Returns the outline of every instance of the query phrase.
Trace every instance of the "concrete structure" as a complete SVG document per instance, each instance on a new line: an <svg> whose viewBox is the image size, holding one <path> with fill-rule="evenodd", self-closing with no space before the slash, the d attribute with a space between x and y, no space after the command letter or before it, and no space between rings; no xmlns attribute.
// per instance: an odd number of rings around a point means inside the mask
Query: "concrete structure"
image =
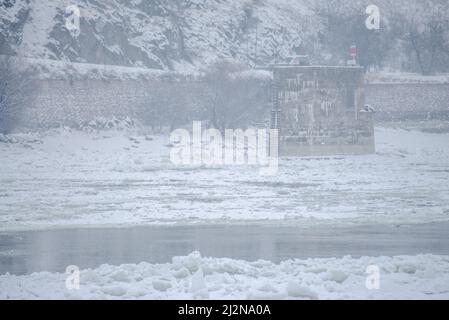
<svg viewBox="0 0 449 320"><path fill-rule="evenodd" d="M184 113L177 113L187 123L196 120L206 119L210 115L203 111L210 103L210 89L205 82L195 81L131 80L115 80L81 79L75 80L48 79L39 81L34 99L22 112L22 122L18 128L44 128L62 125L71 125L93 120L99 117L109 118L114 117L121 118L128 117L140 120L151 117L144 114L152 109L165 111L164 119L173 119L166 106L182 104ZM304 67L284 65L270 69L275 74L276 82L286 98L302 99L301 95L294 90L282 90L282 82L286 86L293 81L281 80L285 78L296 79L295 70L318 69L323 71L317 73L317 77L325 77L327 84L322 81L320 85L331 86L335 92L339 86L343 96L345 83L356 80L343 80L353 72L357 73L357 82L351 85L357 89L359 100L348 112L350 116L340 125L335 123L333 114L328 120L330 128L341 129L347 128L348 119L372 118L371 114L360 112L364 95L367 103L376 109L375 121L399 121L414 120L421 121L429 119L449 120L449 83L372 83L362 84L363 72L357 67ZM311 146L300 144L304 154L313 154L318 149L323 149L323 155L326 148L347 150L352 148L348 144L316 146L319 135L314 134ZM269 115L272 103L265 89L267 84L260 82L253 82L260 90L261 103L267 106L265 113L261 114L260 127ZM296 122L296 115L301 116L300 112L296 113L295 109L301 112L304 107L296 108L293 102L286 103L281 101L278 106L286 107ZM326 120L318 107L313 114L316 126L317 119ZM308 120L306 112L302 116L302 122ZM286 116L281 112L271 117ZM346 109L339 104L336 110ZM354 149L365 149L355 144ZM163 121L164 125L170 126L169 121ZM350 121L349 126L353 126L356 122ZM326 102L322 107L326 113ZM297 105L302 106L302 102L298 100ZM323 99L318 92L316 97ZM304 135L304 128L310 128L302 124ZM337 154L346 153L338 150ZM282 70L293 69L288 72ZM339 73L346 74L341 77ZM160 117L154 121L160 121ZM288 108L289 103L292 107Z"/></svg>
<svg viewBox="0 0 449 320"><path fill-rule="evenodd" d="M298 66L284 66L272 66L273 76L273 108L270 127L280 129L279 154L283 156L324 156L328 155L369 154L375 152L374 139L373 114L365 110L364 95L364 73L363 68L357 67Z"/></svg>

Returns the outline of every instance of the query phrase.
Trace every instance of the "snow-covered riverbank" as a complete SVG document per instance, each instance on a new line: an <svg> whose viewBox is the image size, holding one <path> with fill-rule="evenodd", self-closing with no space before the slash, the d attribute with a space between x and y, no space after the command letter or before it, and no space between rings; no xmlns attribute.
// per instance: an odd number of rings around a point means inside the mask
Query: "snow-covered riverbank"
<svg viewBox="0 0 449 320"><path fill-rule="evenodd" d="M418 223L449 220L449 135L392 129L378 128L376 132L377 154L368 156L331 157L318 159L281 159L278 175L271 177L261 177L257 168L247 166L210 168L176 167L169 162L168 137L151 136L123 131L104 131L97 133L63 130L50 133L12 136L16 143L0 143L1 164L0 169L0 230L85 226L117 225L121 226L175 223L197 223L247 221L288 221L300 223L338 222L363 223Z"/></svg>
<svg viewBox="0 0 449 320"><path fill-rule="evenodd" d="M291 260L276 264L266 261L249 262L229 259L203 258L199 253L193 253L186 257L174 257L171 263L163 264L151 264L145 263L116 266L103 265L98 268L82 270L80 274L80 283L79 290L67 290L66 285L67 274L61 273L51 273L45 272L22 276L4 275L0 276L0 299L167 299L341 299L449 299L449 256L428 255L370 258L366 257L358 259L349 257L324 259ZM372 275L373 266L379 270L379 289L373 289L369 276Z"/></svg>

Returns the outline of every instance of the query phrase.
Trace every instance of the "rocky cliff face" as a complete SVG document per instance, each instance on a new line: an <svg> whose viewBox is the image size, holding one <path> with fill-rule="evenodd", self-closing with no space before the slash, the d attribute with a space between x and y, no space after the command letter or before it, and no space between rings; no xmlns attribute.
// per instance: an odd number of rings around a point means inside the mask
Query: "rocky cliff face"
<svg viewBox="0 0 449 320"><path fill-rule="evenodd" d="M216 58L233 58L251 65L270 62L297 51L313 54L320 49L319 35L322 26L312 11L314 4L308 0L114 0L3 0L0 4L0 54L19 54L25 57L53 59L65 61L145 67L168 70L185 70L196 69ZM76 4L80 10L80 33L75 37L65 26L67 5Z"/></svg>

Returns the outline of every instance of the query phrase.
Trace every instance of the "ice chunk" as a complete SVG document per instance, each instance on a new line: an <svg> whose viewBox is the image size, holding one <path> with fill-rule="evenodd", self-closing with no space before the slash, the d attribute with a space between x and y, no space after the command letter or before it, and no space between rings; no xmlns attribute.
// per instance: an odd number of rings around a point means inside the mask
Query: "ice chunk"
<svg viewBox="0 0 449 320"><path fill-rule="evenodd" d="M257 288L259 291L268 292L275 292L279 291L271 284L269 283L265 283L263 284Z"/></svg>
<svg viewBox="0 0 449 320"><path fill-rule="evenodd" d="M169 281L165 280L154 280L152 284L153 284L154 289L160 291L165 291L173 286L171 284Z"/></svg>
<svg viewBox="0 0 449 320"><path fill-rule="evenodd" d="M192 276L191 281L190 291L193 292L197 292L202 290L207 289L207 288L204 276L203 271L200 267L197 272Z"/></svg>
<svg viewBox="0 0 449 320"><path fill-rule="evenodd" d="M416 265L412 264L408 264L404 263L404 264L399 265L399 271L404 272L402 273L412 274L416 273L417 269Z"/></svg>
<svg viewBox="0 0 449 320"><path fill-rule="evenodd" d="M119 270L115 272L109 276L114 280L120 282L129 282L129 280L128 273L124 270Z"/></svg>
<svg viewBox="0 0 449 320"><path fill-rule="evenodd" d="M182 266L179 270L175 271L173 275L174 275L175 278L180 279L188 277L190 274L189 270L187 268L183 267Z"/></svg>
<svg viewBox="0 0 449 320"><path fill-rule="evenodd" d="M114 286L110 287L106 287L101 290L105 293L105 294L113 296L117 296L117 297L125 295L127 292L126 288L119 286Z"/></svg>
<svg viewBox="0 0 449 320"><path fill-rule="evenodd" d="M191 272L195 272L200 269L201 263L201 254L197 251L195 251L185 257L174 257L173 256L172 261L174 265L183 266L189 270Z"/></svg>
<svg viewBox="0 0 449 320"><path fill-rule="evenodd" d="M342 283L348 278L348 274L342 271L338 270L332 270L330 271L329 271L325 278L327 280L334 281L341 284Z"/></svg>
<svg viewBox="0 0 449 320"><path fill-rule="evenodd" d="M315 300L318 299L318 294L310 289L305 287L300 286L298 283L292 281L288 283L287 288L287 292L290 297L299 298L306 298Z"/></svg>

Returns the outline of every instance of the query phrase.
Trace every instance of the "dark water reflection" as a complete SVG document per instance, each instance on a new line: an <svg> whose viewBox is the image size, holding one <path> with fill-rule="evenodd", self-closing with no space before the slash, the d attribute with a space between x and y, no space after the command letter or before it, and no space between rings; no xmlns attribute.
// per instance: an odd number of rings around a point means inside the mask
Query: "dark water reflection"
<svg viewBox="0 0 449 320"><path fill-rule="evenodd" d="M259 259L270 260L277 263L286 259L317 257L340 257L345 255L360 256L375 256L410 255L428 253L449 255L449 223L436 223L413 226L389 226L383 225L344 227L300 227L240 225L188 226L118 228L53 230L0 233L0 273L25 274L40 271L63 272L68 265L76 265L82 268L90 268L105 264L117 265L127 263L138 263L144 261L151 263L161 263L170 262L172 257L178 255L186 255L198 249L203 256L224 257L253 261Z"/></svg>

